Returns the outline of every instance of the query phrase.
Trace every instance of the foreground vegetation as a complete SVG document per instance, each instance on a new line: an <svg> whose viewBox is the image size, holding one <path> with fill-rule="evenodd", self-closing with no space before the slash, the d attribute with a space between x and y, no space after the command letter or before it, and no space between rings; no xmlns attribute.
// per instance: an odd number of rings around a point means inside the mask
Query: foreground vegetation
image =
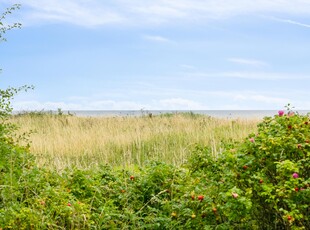
<svg viewBox="0 0 310 230"><path fill-rule="evenodd" d="M258 119L245 120L218 119L207 116L199 115L191 113L169 114L164 114L159 116L119 117L79 117L60 114L53 114L46 112L31 112L13 116L10 121L21 127L19 132L22 133L32 131L29 139L31 142L30 150L36 157L37 162L40 166L44 165L59 170L69 167L75 166L82 169L92 168L104 163L114 166L127 167L134 165L143 166L147 161L154 160L160 160L173 165L180 165L184 164L195 148L197 144L203 146L210 146L211 150L211 154L215 156L223 151L223 143L228 143L242 140L248 133L255 132Z"/></svg>
<svg viewBox="0 0 310 230"><path fill-rule="evenodd" d="M310 151L310 117L287 112L280 111L278 116L268 117L258 124L256 131L239 142L227 140L226 144L222 144L221 152L215 154L212 145L196 145L186 164L178 165L161 161L151 161L135 168L117 167L99 163L93 169L85 169L74 167L65 167L60 174L50 167L38 166L27 145L21 147L21 142L15 142L16 136L12 136L14 127L6 121L1 124L0 167L0 228L5 229L309 229L310 171L309 155ZM201 121L202 117L188 118L182 115L175 117L172 125L184 122L180 127L191 120L193 123ZM132 118L140 121L139 125L153 123L155 119L165 119L164 128L172 121L165 117L159 118ZM80 118L70 117L61 117L69 122L64 127L74 121L78 123ZM41 116L35 119L47 119L57 123L60 118ZM104 123L104 119L95 119L85 118L84 122L95 121ZM231 121L226 121L227 128L221 128L229 131L228 127L232 127ZM203 118L210 123L219 121L211 118ZM154 129L161 130L159 125L153 125ZM213 127L219 127L222 121ZM124 120L128 118L114 118ZM128 123L134 124L131 119Z"/></svg>

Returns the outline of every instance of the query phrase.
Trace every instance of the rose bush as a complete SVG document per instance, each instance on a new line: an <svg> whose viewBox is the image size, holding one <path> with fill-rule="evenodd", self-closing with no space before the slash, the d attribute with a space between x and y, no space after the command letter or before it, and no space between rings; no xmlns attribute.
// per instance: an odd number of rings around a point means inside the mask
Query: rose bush
<svg viewBox="0 0 310 230"><path fill-rule="evenodd" d="M242 224L247 222L251 225L264 229L274 228L281 229L306 229L310 227L309 217L310 215L309 203L310 199L310 181L309 177L310 173L310 161L309 157L310 149L309 141L310 137L310 123L309 115L300 115L288 109L287 113L281 111L273 117L267 117L259 124L257 133L250 134L248 138L242 143L231 145L220 155L216 158L211 158L207 148L198 148L196 153L191 160L190 168L195 176L202 175L207 175L210 181L208 183L212 190L218 184L220 188L218 197L212 200L220 206L218 214L222 212L221 224L229 222L232 226L246 227ZM223 196L225 191L237 201L244 200L236 204L227 196ZM210 191L210 198L214 197ZM232 214L237 212L237 216ZM218 181L223 182L219 185Z"/></svg>

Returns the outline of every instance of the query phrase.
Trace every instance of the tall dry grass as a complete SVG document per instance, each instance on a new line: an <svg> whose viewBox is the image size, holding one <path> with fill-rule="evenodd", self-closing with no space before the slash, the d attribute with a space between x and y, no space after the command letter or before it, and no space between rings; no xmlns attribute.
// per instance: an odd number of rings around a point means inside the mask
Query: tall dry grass
<svg viewBox="0 0 310 230"><path fill-rule="evenodd" d="M253 119L249 120L243 119L218 119L200 115L189 114L185 114L163 115L150 117L146 116L138 117L81 117L60 115L42 114L25 114L12 117L12 121L20 126L20 132L27 132L31 130L30 140L31 142L31 152L37 156L37 161L39 165L44 165L60 170L66 167L70 167L74 166L84 168L96 167L100 163L105 163L117 166L143 165L147 160L160 160L177 165L184 163L191 154L196 144L202 145L211 146L213 154L219 154L221 151L221 142L239 141L250 133L255 131L259 119Z"/></svg>

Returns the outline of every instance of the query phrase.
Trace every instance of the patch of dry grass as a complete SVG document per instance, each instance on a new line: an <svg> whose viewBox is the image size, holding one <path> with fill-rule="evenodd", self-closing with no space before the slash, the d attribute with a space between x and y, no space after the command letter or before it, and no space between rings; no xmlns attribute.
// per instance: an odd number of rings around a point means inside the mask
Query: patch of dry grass
<svg viewBox="0 0 310 230"><path fill-rule="evenodd" d="M49 114L23 114L25 115L13 116L12 121L21 127L20 131L25 132L32 130L30 137L31 145L31 152L37 156L38 165L46 165L60 170L68 166L75 166L83 168L88 168L95 167L99 163L105 163L117 166L143 165L146 160L160 160L177 165L184 163L192 151L196 144L212 146L213 154L219 154L221 151L221 142L228 142L240 140L256 130L256 126L260 119L237 119L233 120L227 119L218 119L200 115L186 114L179 114L148 117L149 116L135 117L85 117L50 115Z"/></svg>

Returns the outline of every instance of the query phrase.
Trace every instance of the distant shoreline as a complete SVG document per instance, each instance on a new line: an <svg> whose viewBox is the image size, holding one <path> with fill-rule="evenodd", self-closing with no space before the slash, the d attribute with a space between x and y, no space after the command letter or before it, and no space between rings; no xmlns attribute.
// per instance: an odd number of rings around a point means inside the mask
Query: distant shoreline
<svg viewBox="0 0 310 230"><path fill-rule="evenodd" d="M220 118L262 118L268 116L274 116L279 112L276 110L60 110L61 113L74 115L80 117L111 117L116 116L120 117L131 116L158 115L169 114L188 113L206 115L213 117ZM21 111L14 111L13 114L32 113L30 112L41 113L45 113L58 114L60 111L54 110L25 110ZM298 113L301 114L305 114L310 113L310 110L299 110Z"/></svg>

